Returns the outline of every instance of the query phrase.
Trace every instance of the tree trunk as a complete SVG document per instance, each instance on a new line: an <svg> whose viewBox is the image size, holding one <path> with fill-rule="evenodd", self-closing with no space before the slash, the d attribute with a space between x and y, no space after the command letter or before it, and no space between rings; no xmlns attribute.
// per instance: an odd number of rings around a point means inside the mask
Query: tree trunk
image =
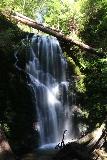
<svg viewBox="0 0 107 160"><path fill-rule="evenodd" d="M78 141L79 144L85 143L88 143L88 147L91 148L93 148L93 146L97 145L96 144L100 139L102 137L103 131L105 128L105 124L104 122L101 126L92 132L87 134L87 135L82 138L81 137ZM96 147L97 147L98 146L96 146Z"/></svg>
<svg viewBox="0 0 107 160"><path fill-rule="evenodd" d="M51 35L54 36L59 40L63 41L65 44L68 43L72 45L75 45L82 49L87 51L93 54L95 54L101 57L105 56L104 55L103 53L97 52L95 48L88 46L90 45L85 44L82 42L75 40L74 40L70 37L66 36L58 31L42 25L43 24L39 24L33 20L27 17L22 15L23 14L16 13L14 13L10 15L11 17L12 18L16 20L17 21L29 26L30 27L34 28L43 32Z"/></svg>
<svg viewBox="0 0 107 160"><path fill-rule="evenodd" d="M6 138L1 128L0 129L0 160L15 160L10 146L7 140L6 139Z"/></svg>

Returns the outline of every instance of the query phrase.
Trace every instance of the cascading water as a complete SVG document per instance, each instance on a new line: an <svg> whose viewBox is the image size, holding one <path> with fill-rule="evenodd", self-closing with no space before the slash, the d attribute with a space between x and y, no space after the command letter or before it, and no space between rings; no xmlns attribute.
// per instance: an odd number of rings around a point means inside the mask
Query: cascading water
<svg viewBox="0 0 107 160"><path fill-rule="evenodd" d="M28 57L28 61L26 65L26 70L27 72L30 76L31 80L31 84L35 93L36 99L36 105L38 124L38 129L40 136L40 141L41 145L43 145L53 143L58 143L61 141L64 130L68 130L67 131L71 137L72 128L71 117L71 112L70 108L68 104L68 95L67 97L68 84L66 80L66 68L67 64L62 52L62 51L56 38L53 37L43 36L34 35L32 38L27 57ZM65 138L69 138L68 134Z"/></svg>

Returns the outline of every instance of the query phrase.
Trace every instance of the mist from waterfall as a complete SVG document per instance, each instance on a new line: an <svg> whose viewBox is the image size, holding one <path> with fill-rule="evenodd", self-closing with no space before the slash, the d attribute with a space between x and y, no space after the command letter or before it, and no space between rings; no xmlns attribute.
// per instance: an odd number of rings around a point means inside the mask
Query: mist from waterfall
<svg viewBox="0 0 107 160"><path fill-rule="evenodd" d="M45 36L34 35L31 40L31 43L29 47L29 51L27 55L27 57L26 70L29 75L31 80L31 84L35 93L36 101L37 121L37 127L40 137L40 145L44 145L54 143L58 143L61 141L63 134L64 130L67 130L67 134L64 139L68 139L71 137L72 131L72 115L71 108L69 107L67 91L68 91L68 83L66 80L66 71L67 63L63 55L61 48L57 39L53 37Z"/></svg>

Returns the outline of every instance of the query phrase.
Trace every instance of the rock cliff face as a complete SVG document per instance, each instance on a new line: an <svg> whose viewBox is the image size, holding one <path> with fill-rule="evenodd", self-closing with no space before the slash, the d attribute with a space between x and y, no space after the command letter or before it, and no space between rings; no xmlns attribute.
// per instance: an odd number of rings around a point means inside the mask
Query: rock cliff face
<svg viewBox="0 0 107 160"><path fill-rule="evenodd" d="M27 33L26 33L22 31L17 27L16 23L14 23L10 21L0 12L0 53L2 49L3 52L10 54L8 53L12 53L13 50L15 45L19 42L20 42L21 39L26 36Z"/></svg>
<svg viewBox="0 0 107 160"><path fill-rule="evenodd" d="M23 58L19 60L20 65L20 69L18 69L15 65L16 59L15 54L14 56L16 46L21 39L26 37L26 33L22 31L14 24L10 22L6 19L4 15L0 14L0 125L5 128L4 129L6 133L6 135L12 147L18 153L22 151L22 149L25 153L29 148L30 150L34 148L33 147L37 146L37 134L34 130L33 125L36 119L35 115L34 98L31 90L28 85L29 78L28 77L24 70L24 63L25 59Z"/></svg>

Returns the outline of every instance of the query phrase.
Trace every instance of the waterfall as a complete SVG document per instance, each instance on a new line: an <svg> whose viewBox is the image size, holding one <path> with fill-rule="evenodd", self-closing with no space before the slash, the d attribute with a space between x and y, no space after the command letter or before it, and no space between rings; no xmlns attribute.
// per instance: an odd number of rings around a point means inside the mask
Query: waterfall
<svg viewBox="0 0 107 160"><path fill-rule="evenodd" d="M31 43L29 47L29 51L27 55L27 57L26 70L30 77L32 86L35 94L36 100L37 120L37 127L40 137L40 144L43 145L53 143L58 143L61 141L63 134L64 130L67 130L68 135L65 136L65 140L71 136L72 129L72 125L71 110L69 106L67 93L68 87L68 83L66 80L66 70L67 64L62 52L61 48L57 39L53 37L45 36L34 35L31 40Z"/></svg>

